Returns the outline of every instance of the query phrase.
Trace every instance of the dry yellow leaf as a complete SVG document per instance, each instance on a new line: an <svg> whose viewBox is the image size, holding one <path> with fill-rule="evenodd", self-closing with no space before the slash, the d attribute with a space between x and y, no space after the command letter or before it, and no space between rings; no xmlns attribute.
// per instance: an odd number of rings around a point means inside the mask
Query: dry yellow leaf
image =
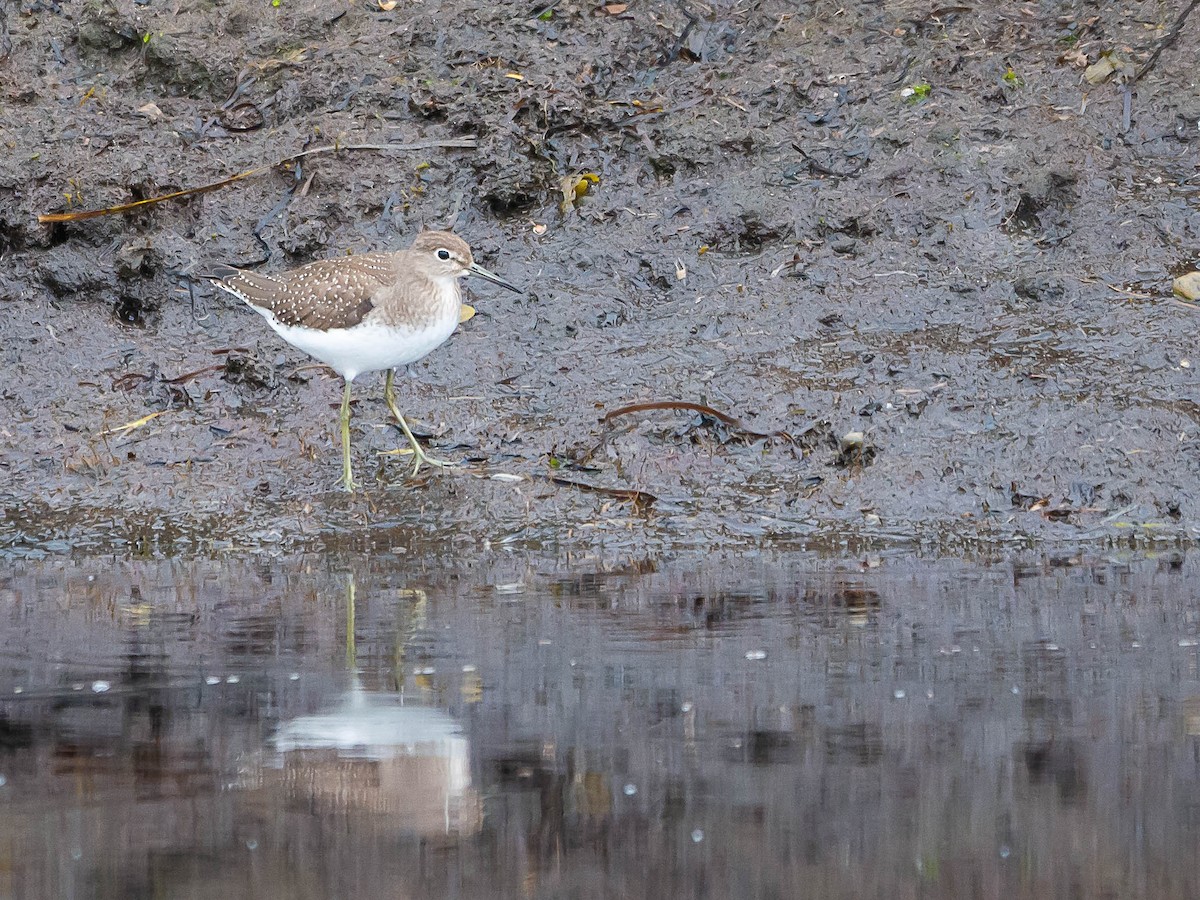
<svg viewBox="0 0 1200 900"><path fill-rule="evenodd" d="M561 178L559 184L563 199L561 204L563 212L566 212L574 206L576 202L587 194L592 186L600 183L600 178L597 174L590 172L585 172L568 175Z"/></svg>
<svg viewBox="0 0 1200 900"><path fill-rule="evenodd" d="M468 321L475 316L476 310L471 306L467 304L462 304L460 308L459 319L459 324L462 324Z"/></svg>

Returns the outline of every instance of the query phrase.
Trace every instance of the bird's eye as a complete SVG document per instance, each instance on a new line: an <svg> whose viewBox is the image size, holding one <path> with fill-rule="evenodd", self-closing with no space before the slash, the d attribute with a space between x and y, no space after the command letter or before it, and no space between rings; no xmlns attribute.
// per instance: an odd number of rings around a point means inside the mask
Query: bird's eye
<svg viewBox="0 0 1200 900"><path fill-rule="evenodd" d="M448 250L444 249L438 249L437 252L437 257L441 260L445 261L451 259L451 254Z"/></svg>

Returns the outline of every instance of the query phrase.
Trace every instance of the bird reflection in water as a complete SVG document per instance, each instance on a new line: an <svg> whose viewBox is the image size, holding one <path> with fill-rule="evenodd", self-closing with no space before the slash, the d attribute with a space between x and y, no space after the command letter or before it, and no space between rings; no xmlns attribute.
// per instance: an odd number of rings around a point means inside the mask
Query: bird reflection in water
<svg viewBox="0 0 1200 900"><path fill-rule="evenodd" d="M366 813L386 816L397 831L428 836L474 834L481 827L482 811L479 794L472 784L469 743L457 720L441 709L407 703L402 695L364 688L356 668L353 683L339 704L324 712L296 718L282 724L273 738L274 764L261 774L270 781L274 772L286 796L307 806L318 816L334 813ZM347 590L347 662L354 663L354 584L352 579Z"/></svg>

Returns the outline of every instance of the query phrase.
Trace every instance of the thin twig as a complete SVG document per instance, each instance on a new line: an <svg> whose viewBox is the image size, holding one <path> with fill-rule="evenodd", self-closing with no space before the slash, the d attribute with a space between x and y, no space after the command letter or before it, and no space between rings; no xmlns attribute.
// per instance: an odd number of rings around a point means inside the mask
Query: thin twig
<svg viewBox="0 0 1200 900"><path fill-rule="evenodd" d="M171 378L163 379L166 384L182 384L200 375L223 370L225 365L219 364L217 365L207 366L203 368Z"/></svg>
<svg viewBox="0 0 1200 900"><path fill-rule="evenodd" d="M1172 45L1176 41L1187 18L1200 4L1200 0L1193 0L1180 15L1171 29L1160 42L1150 57L1133 78L1133 83L1139 81L1156 62L1163 51Z"/></svg>
<svg viewBox="0 0 1200 900"><path fill-rule="evenodd" d="M376 144L330 145L301 151L270 164L247 170L225 179L212 183L130 203L98 210L38 215L39 224L71 222L128 212L152 204L213 191L238 181L315 154L331 152L368 150L377 151L408 151L430 149L473 149L478 146L475 138L459 138L457 139L421 141L403 144Z"/></svg>
<svg viewBox="0 0 1200 900"><path fill-rule="evenodd" d="M549 481L555 485L573 487L586 492L597 493L632 502L636 506L647 506L658 501L657 496L642 490L606 487L566 478L559 476L546 476Z"/></svg>

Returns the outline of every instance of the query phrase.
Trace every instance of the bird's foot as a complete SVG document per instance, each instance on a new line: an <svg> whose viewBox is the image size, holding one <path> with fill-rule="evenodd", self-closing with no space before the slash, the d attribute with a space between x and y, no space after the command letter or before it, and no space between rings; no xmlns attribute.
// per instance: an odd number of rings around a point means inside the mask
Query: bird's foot
<svg viewBox="0 0 1200 900"><path fill-rule="evenodd" d="M410 477L415 477L423 464L432 467L442 469L456 467L458 463L444 460L428 455L414 440L409 447L386 451L386 455L412 455L414 460L414 466Z"/></svg>

